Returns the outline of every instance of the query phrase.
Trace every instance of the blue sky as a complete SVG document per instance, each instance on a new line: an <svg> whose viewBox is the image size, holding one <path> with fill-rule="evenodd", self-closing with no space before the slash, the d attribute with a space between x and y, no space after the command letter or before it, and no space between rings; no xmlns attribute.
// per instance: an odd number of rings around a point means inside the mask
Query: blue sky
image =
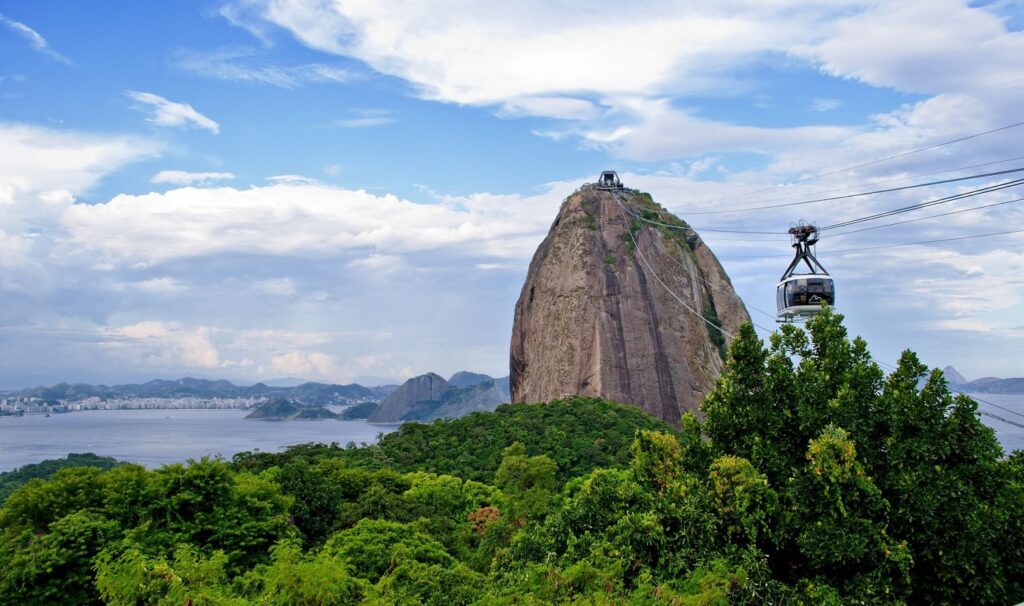
<svg viewBox="0 0 1024 606"><path fill-rule="evenodd" d="M466 369L504 375L514 305L529 259L566 194L608 167L699 228L779 230L801 217L827 224L978 186L978 182L768 212L698 215L694 213L877 188L879 183L988 162L995 169L1021 166L1023 127L891 161L785 186L804 177L1018 122L1024 83L1024 20L1018 2L800 2L645 3L625 9L617 3L365 2L227 0L204 2L48 2L0 2L0 316L0 388L70 381L129 381L188 375L253 380L287 376L342 382ZM818 253L835 276L851 332L865 336L879 358L891 362L903 348L914 348L931 365L955 364L966 376L1024 376L1024 234L830 256L836 250L1024 228L1024 204L1004 206L822 241ZM703 232L749 306L772 311L774 284L790 252L785 241ZM1013 189L936 209L955 210L1022 196Z"/></svg>

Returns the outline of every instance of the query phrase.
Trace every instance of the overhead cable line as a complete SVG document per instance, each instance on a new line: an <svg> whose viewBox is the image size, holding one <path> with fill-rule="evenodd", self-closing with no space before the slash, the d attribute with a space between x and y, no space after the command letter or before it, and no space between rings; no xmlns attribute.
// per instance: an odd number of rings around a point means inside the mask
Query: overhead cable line
<svg viewBox="0 0 1024 606"><path fill-rule="evenodd" d="M945 184L1021 172L1024 168L1016 168L1004 170L922 183L863 192L784 203L733 209L706 211L696 211L688 212L687 215L726 214L755 211L811 204L867 196Z"/></svg>
<svg viewBox="0 0 1024 606"><path fill-rule="evenodd" d="M649 219L638 213L639 209L628 204L620 201L620 205L632 210L629 214L638 220L648 223L674 229L697 232L698 229L702 232L730 233L739 234L764 235L782 235L786 232L778 231L757 231L735 230L708 228L695 228L688 225L676 225Z"/></svg>
<svg viewBox="0 0 1024 606"><path fill-rule="evenodd" d="M704 314L698 312L691 307L670 288L657 274L648 262L639 248L632 231L629 227L629 223L626 219L626 214L621 202L616 195L616 200L619 204L620 208L620 213L626 226L626 230L633 245L633 249L644 265L662 287L678 302L686 309L692 313L709 326L731 339L733 335L704 317Z"/></svg>
<svg viewBox="0 0 1024 606"><path fill-rule="evenodd" d="M932 176L965 170L978 168L1011 162L1015 161L1024 160L1024 155L1004 159L955 167L941 170L889 178L885 179L872 179L865 183L865 186L875 186L894 182L907 181L919 178ZM850 187L839 187L809 192L805 195L815 196L845 191ZM764 199L763 202L779 202L792 199L793 195L786 195Z"/></svg>
<svg viewBox="0 0 1024 606"><path fill-rule="evenodd" d="M690 268L687 267L662 247L658 239L654 239L655 248L657 248L664 256L668 258L674 263L685 271L689 272ZM755 326L771 334L772 329L762 326L751 320L751 323ZM636 247L634 241L634 250ZM630 232L631 236L632 232Z"/></svg>
<svg viewBox="0 0 1024 606"><path fill-rule="evenodd" d="M933 206L1014 187L1024 184L1024 178L1014 180L936 199L870 215L861 218L853 219L830 225L819 227L820 231L825 231L899 214Z"/></svg>
<svg viewBox="0 0 1024 606"><path fill-rule="evenodd" d="M914 242L899 243L876 246L846 249L834 250L827 251L829 255L859 252L873 250L898 247L930 244L963 240L997 236L1020 233L1024 233L1023 229L1005 231L956 237ZM750 255L746 256L729 257L727 260L748 259L775 258L787 258L791 255Z"/></svg>
<svg viewBox="0 0 1024 606"><path fill-rule="evenodd" d="M846 167L791 181L781 185L791 185L809 181L836 174L881 163L957 143L1017 127L1024 125L1024 121L1000 127L916 149L896 154L867 162ZM779 185L759 189L711 200L707 202L717 202L769 191L776 189Z"/></svg>
<svg viewBox="0 0 1024 606"><path fill-rule="evenodd" d="M1014 203L1024 201L1024 197L1000 202L954 211L932 215L925 217L918 218L868 227L831 234L830 237L835 237L867 231L888 227L938 218L953 215Z"/></svg>
<svg viewBox="0 0 1024 606"><path fill-rule="evenodd" d="M1024 184L1024 178L999 184L980 188L884 212L821 227L821 231L835 229L933 206L994 192ZM757 230L735 230L715 228L698 228L685 225L676 225L649 219L638 213L641 209L625 204L631 210L630 215L638 220L668 228L700 232L729 233L752 235L783 235L781 231L774 232ZM1024 199L1014 199L1012 200L913 219L855 230L851 230L832 235L837 236L875 229L947 216L1018 202ZM765 239L761 241L774 241Z"/></svg>
<svg viewBox="0 0 1024 606"><path fill-rule="evenodd" d="M1008 424L1024 429L1024 424L1019 423L1015 421L1010 420L998 415L979 409L978 413L985 416L996 419ZM966 394L962 394L976 401L980 401L973 396Z"/></svg>
<svg viewBox="0 0 1024 606"><path fill-rule="evenodd" d="M950 391L967 397L975 401L976 404L984 404L1024 418L1024 414L977 397L974 395L966 393L962 391L950 388ZM978 408L977 412L981 415L990 417L1020 428L1024 428L1024 424L1003 417ZM882 361L872 357L875 362L881 366L887 368L892 372L899 370L897 366Z"/></svg>
<svg viewBox="0 0 1024 606"><path fill-rule="evenodd" d="M977 397L972 394L968 394L957 390L951 390L971 398L977 401L1012 414L1020 417L1024 418L1024 414L1018 412L1006 407L984 400ZM1021 427L1024 427L1022 424Z"/></svg>

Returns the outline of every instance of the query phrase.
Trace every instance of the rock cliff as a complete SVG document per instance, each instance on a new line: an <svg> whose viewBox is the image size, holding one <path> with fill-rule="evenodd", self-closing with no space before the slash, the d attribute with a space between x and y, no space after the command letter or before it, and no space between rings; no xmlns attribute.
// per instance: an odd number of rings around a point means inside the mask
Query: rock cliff
<svg viewBox="0 0 1024 606"><path fill-rule="evenodd" d="M586 185L564 201L548 234L534 255L515 311L510 360L510 386L512 402L540 402L571 395L596 396L633 405L676 425L685 410L695 410L722 370L726 339L703 320L718 324L732 335L749 316L720 263L695 232L644 194L629 190L604 191ZM637 217L680 227L675 229L643 221Z"/></svg>

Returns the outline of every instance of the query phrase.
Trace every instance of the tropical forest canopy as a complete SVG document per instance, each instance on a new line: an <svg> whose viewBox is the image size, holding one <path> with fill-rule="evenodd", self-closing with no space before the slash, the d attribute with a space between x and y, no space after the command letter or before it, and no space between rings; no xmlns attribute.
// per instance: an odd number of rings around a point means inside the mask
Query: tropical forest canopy
<svg viewBox="0 0 1024 606"><path fill-rule="evenodd" d="M675 429L629 406L575 397L545 404L514 405L452 421L406 425L374 446L303 445L278 454L245 453L230 462L206 459L149 470L133 465L67 468L20 486L0 510L0 603L7 604L548 604L917 604L950 603L1007 604L1024 600L1024 456L1005 457L991 430L980 422L972 399L951 395L940 371L929 371L908 351L888 377L871 359L865 341L848 338L839 315L825 312L801 329L787 324L766 344L746 325L729 348L726 371L703 403L703 422L688 414Z"/></svg>

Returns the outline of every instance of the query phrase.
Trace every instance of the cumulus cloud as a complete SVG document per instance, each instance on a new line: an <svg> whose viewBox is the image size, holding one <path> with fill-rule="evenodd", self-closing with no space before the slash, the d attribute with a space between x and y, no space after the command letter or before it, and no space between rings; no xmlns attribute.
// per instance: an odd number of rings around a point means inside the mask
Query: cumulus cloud
<svg viewBox="0 0 1024 606"><path fill-rule="evenodd" d="M159 321L146 321L110 329L105 332L111 339L103 342L102 346L119 358L139 367L217 369L225 366L217 349L211 341L211 330L207 327L189 328Z"/></svg>
<svg viewBox="0 0 1024 606"><path fill-rule="evenodd" d="M280 184L242 190L231 188L184 188L138 195L121 195L104 204L76 205L67 208L61 222L80 253L90 250L102 258L129 265L161 263L169 260L245 250L253 253L334 255L344 251L370 250L382 256L369 256L353 265L376 269L394 264L392 255L448 248L464 253L503 257L528 255L538 233L546 229L561 194L573 187L562 184L536 197L480 195L444 199L439 203L416 203L390 195L379 196L363 191L288 180ZM119 227L127 224L134 226L130 231Z"/></svg>
<svg viewBox="0 0 1024 606"><path fill-rule="evenodd" d="M34 50L44 54L59 62L69 65L71 65L71 60L53 49L45 38L32 28L22 23L0 14L0 22L24 38Z"/></svg>
<svg viewBox="0 0 1024 606"><path fill-rule="evenodd" d="M829 36L815 44L794 46L793 53L816 62L825 73L841 77L857 79L874 86L926 93L960 92L996 86L1024 77L1024 65L1018 58L1024 54L1024 32L1007 30L1006 20L997 15L959 0L937 0L925 2L880 3L836 21Z"/></svg>
<svg viewBox="0 0 1024 606"><path fill-rule="evenodd" d="M745 89L743 70L784 54L832 76L858 80L871 86L971 98L977 106L973 115L992 127L1013 117L1024 81L1024 65L1020 61L1024 33L1008 30L1007 21L995 13L999 6L976 6L961 0L889 3L837 2L810 4L790 0L768 3L740 0L689 6L657 1L625 11L615 3L595 3L582 10L576 5L527 1L522 3L482 2L470 7L454 1L399 7L387 1L369 4L283 0L235 0L221 11L233 23L269 41L276 30L286 32L310 48L362 62L376 71L408 81L423 98L449 103L489 107L503 117L540 116L570 123L534 129L537 134L601 149L630 160L655 161L726 151L749 152L771 156L796 149L820 163L831 158L847 137L866 131L876 132L875 145L858 147L859 156L869 158L914 138L924 141L961 134L961 119L948 124L934 119L922 104L917 114L895 125L878 120L855 126L816 125L780 128L747 125L704 117L679 100ZM814 99L809 106L820 119L836 106L837 99Z"/></svg>
<svg viewBox="0 0 1024 606"><path fill-rule="evenodd" d="M197 111L190 104L174 102L153 93L136 91L126 91L126 95L144 105L140 108L150 113L147 121L161 126L176 127L187 127L192 126L206 130L214 134L219 134L219 127L218 123Z"/></svg>
<svg viewBox="0 0 1024 606"><path fill-rule="evenodd" d="M151 183L178 185L203 185L223 180L234 180L235 174L228 172L192 172L176 170L161 170L150 179Z"/></svg>
<svg viewBox="0 0 1024 606"><path fill-rule="evenodd" d="M297 351L290 351L271 358L271 371L280 374L306 376L312 375L325 376L337 373L337 364L333 357L327 354L320 352L305 353Z"/></svg>

